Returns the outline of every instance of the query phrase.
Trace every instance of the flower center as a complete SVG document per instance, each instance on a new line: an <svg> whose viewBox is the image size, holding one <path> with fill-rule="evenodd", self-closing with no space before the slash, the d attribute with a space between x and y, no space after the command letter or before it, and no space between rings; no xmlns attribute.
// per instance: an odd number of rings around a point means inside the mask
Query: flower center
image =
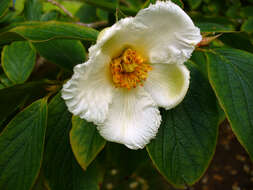
<svg viewBox="0 0 253 190"><path fill-rule="evenodd" d="M134 50L130 48L126 49L119 57L112 59L112 60L110 64L110 68L112 75L112 79L116 87L123 88L131 89L132 88L136 88L138 84L139 85L143 86L143 82L146 80L148 71L152 70L151 66L146 63L144 58Z"/></svg>

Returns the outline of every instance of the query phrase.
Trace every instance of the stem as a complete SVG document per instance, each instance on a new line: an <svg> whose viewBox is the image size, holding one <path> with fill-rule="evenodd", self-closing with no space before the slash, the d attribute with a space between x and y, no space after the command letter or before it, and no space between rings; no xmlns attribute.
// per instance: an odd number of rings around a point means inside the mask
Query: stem
<svg viewBox="0 0 253 190"><path fill-rule="evenodd" d="M68 11L65 7L58 2L54 0L46 0L49 2L58 7L66 14L73 19L74 19L74 17L72 13Z"/></svg>

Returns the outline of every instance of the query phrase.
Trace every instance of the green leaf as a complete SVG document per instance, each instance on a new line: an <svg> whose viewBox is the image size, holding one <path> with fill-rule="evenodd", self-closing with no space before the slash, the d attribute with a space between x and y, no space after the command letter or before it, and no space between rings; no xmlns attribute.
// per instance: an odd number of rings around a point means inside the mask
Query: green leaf
<svg viewBox="0 0 253 190"><path fill-rule="evenodd" d="M44 42L34 43L34 45L39 54L44 57L48 60L68 70L72 71L74 66L83 62L86 60L86 53L85 49L80 41L76 40L60 39L55 39L48 41Z"/></svg>
<svg viewBox="0 0 253 190"><path fill-rule="evenodd" d="M51 101L48 108L48 126L46 136L46 143L44 157L43 167L44 175L51 190L98 190L98 184L102 181L104 173L104 167L99 164L101 162L93 162L88 169L84 172L81 168L76 161L72 152L69 140L69 133L71 128L72 114L68 111L64 101L60 96L62 94L58 93Z"/></svg>
<svg viewBox="0 0 253 190"><path fill-rule="evenodd" d="M216 48L215 52L208 54L208 69L210 81L212 86L221 105L224 110L232 128L235 134L240 142L248 152L252 160L253 158L253 137L252 139L253 131L253 69L253 54L248 53L240 50L225 48L217 49Z"/></svg>
<svg viewBox="0 0 253 190"><path fill-rule="evenodd" d="M250 17L242 24L241 29L241 30L246 32L251 33L253 32L253 17Z"/></svg>
<svg viewBox="0 0 253 190"><path fill-rule="evenodd" d="M97 19L96 11L96 7L94 7L88 4L83 4L80 8L76 13L75 16L79 18L80 20L80 22L88 23L95 22Z"/></svg>
<svg viewBox="0 0 253 190"><path fill-rule="evenodd" d="M109 11L113 13L115 13L117 6L117 4L112 2L104 1L96 0L98 1L90 0L84 0L84 2L93 6L99 8ZM119 9L125 14L135 16L138 11L137 9L125 7L126 6L120 6Z"/></svg>
<svg viewBox="0 0 253 190"><path fill-rule="evenodd" d="M66 8L66 10L67 10L74 15L76 14L76 13L84 3L76 1L60 1L60 4ZM52 4L53 3L45 2L43 4L43 11L46 12L52 11L55 10L59 11L63 14L66 15L66 13L64 13L64 11L57 6Z"/></svg>
<svg viewBox="0 0 253 190"><path fill-rule="evenodd" d="M188 0L188 2L191 8L193 9L197 9L200 5L202 2L202 0Z"/></svg>
<svg viewBox="0 0 253 190"><path fill-rule="evenodd" d="M183 4L182 0L173 0L171 1L178 5L182 8L184 8L184 4Z"/></svg>
<svg viewBox="0 0 253 190"><path fill-rule="evenodd" d="M58 11L54 10L53 10L51 11L50 11L46 13L41 16L41 21L44 21L57 20L57 19L60 14Z"/></svg>
<svg viewBox="0 0 253 190"><path fill-rule="evenodd" d="M22 42L14 42L10 45L4 47L2 53L2 65L5 73L11 81L15 84L22 83L26 81L29 77L32 71L35 64L36 56L36 52L34 48L26 41Z"/></svg>
<svg viewBox="0 0 253 190"><path fill-rule="evenodd" d="M117 176L114 178L123 179L132 175L140 165L142 163L149 159L146 151L144 150L137 150L139 151L129 149L121 144L115 143L107 143L106 147L105 148L107 161L107 165L111 168L108 169L116 169L117 171ZM111 176L110 174L108 181L112 180L111 179Z"/></svg>
<svg viewBox="0 0 253 190"><path fill-rule="evenodd" d="M243 17L245 18L252 17L253 17L253 6L246 6L248 7L244 7L240 10L239 14Z"/></svg>
<svg viewBox="0 0 253 190"><path fill-rule="evenodd" d="M7 31L5 30L1 33L0 34L0 45L2 44L9 43L13 41L22 40L29 40L33 42L41 42L50 40L58 38L77 39L79 40L96 41L97 36L99 32L98 31L91 28L86 27L75 24L63 22L54 21L51 21L47 22L30 22L20 23L15 27L11 28Z"/></svg>
<svg viewBox="0 0 253 190"><path fill-rule="evenodd" d="M10 0L1 0L0 3L0 18L5 14L8 9L9 6L11 2Z"/></svg>
<svg viewBox="0 0 253 190"><path fill-rule="evenodd" d="M174 109L166 111L163 109L161 110L162 122L156 137L147 147L148 152L153 162L161 174L172 184L177 187L182 187L185 185L192 185L201 177L207 168L211 160L214 153L217 139L218 125L218 116L215 96L208 82L200 73L197 69L191 67L191 79L190 88L183 102Z"/></svg>
<svg viewBox="0 0 253 190"><path fill-rule="evenodd" d="M20 106L24 104L24 102L29 100L29 101L38 99L39 98L45 94L45 88L49 85L49 81L39 81L37 82L33 82L22 84L16 85L11 87L3 88L5 89L0 89L0 103L1 107L0 112L0 124L12 113L17 110Z"/></svg>
<svg viewBox="0 0 253 190"><path fill-rule="evenodd" d="M3 73L3 74L0 75L0 79L1 83L7 87L13 86L14 85L12 81L6 76L7 75Z"/></svg>
<svg viewBox="0 0 253 190"><path fill-rule="evenodd" d="M33 21L39 21L42 14L42 2L39 0L27 0L25 6L24 15L26 19L26 20Z"/></svg>
<svg viewBox="0 0 253 190"><path fill-rule="evenodd" d="M46 128L47 118L47 103L45 99L43 99L35 102L21 112L9 123L0 136L0 150L1 154L0 161L0 189L8 190L12 190L16 189L21 190L29 190L32 186L35 181L40 169L42 160L44 145L44 140Z"/></svg>
<svg viewBox="0 0 253 190"><path fill-rule="evenodd" d="M253 52L253 45L250 40L250 35L249 35L246 33L241 32L239 33L231 33L223 34L223 35L219 37L219 41L220 40L227 45L233 48L236 48L245 50L251 52Z"/></svg>
<svg viewBox="0 0 253 190"><path fill-rule="evenodd" d="M199 16L193 16L194 23L200 28L201 32L221 32L225 33L226 32L230 32L235 31L235 28L234 23L226 18L222 17L205 17L201 16L197 15Z"/></svg>
<svg viewBox="0 0 253 190"><path fill-rule="evenodd" d="M201 51L194 51L191 57L191 62L192 60L193 64L196 64L198 68L205 77L208 78L207 65L207 61L205 53Z"/></svg>
<svg viewBox="0 0 253 190"><path fill-rule="evenodd" d="M95 125L84 120L76 116L73 116L72 123L72 128L70 134L70 141L73 152L78 162L84 170L85 170L98 154L104 147L106 143L106 142L99 134L97 130Z"/></svg>

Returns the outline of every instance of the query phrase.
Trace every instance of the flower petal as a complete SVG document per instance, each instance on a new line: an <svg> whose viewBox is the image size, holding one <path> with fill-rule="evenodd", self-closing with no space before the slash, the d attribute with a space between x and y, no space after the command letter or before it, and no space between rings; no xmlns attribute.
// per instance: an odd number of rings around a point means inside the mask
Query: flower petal
<svg viewBox="0 0 253 190"><path fill-rule="evenodd" d="M176 106L182 101L186 94L189 86L190 74L190 73L186 66L182 64L155 64L151 67L154 69L150 72L146 82L144 83L144 87L146 91L150 93L153 99L158 105L158 106L163 107L166 109L170 109Z"/></svg>
<svg viewBox="0 0 253 190"><path fill-rule="evenodd" d="M99 125L98 129L103 137L109 141L120 143L126 145L128 148L135 149L143 148L148 142L149 144L150 139L154 138L158 130L161 121L161 117L158 108L148 93L142 88L138 88L136 89L127 90L125 89L119 89L116 94L110 107L108 118L103 125Z"/></svg>
<svg viewBox="0 0 253 190"><path fill-rule="evenodd" d="M149 54L149 59L151 63L177 63L181 64L190 58L191 54L195 47L195 45L201 41L202 37L201 37L199 28L195 27L190 17L177 5L170 1L163 2L158 0L157 3L149 6L149 7L140 11L135 18L135 22L138 22L146 26L145 36L142 36L149 40L145 41L147 49L150 49Z"/></svg>
<svg viewBox="0 0 253 190"><path fill-rule="evenodd" d="M85 63L77 65L74 69L74 73L71 79L63 86L62 93L62 97L66 102L66 104L70 112L81 117L82 118L93 122L97 124L104 122L107 116L109 104L111 103L113 94L113 85L111 79L108 63L110 59L98 51L97 56L92 57Z"/></svg>

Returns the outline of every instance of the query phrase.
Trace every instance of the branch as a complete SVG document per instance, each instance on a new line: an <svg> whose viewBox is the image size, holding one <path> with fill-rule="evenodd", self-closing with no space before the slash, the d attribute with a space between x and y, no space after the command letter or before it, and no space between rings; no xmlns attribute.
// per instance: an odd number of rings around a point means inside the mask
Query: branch
<svg viewBox="0 0 253 190"><path fill-rule="evenodd" d="M72 13L68 11L65 7L58 2L54 0L47 0L48 2L53 4L54 5L58 7L66 14L73 19L74 19L74 17Z"/></svg>

